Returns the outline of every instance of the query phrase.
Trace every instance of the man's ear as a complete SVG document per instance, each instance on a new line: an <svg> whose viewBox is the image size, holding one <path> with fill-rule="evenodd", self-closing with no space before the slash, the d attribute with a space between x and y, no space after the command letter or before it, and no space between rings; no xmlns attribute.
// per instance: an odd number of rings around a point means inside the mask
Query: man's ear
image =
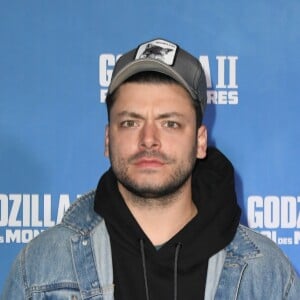
<svg viewBox="0 0 300 300"><path fill-rule="evenodd" d="M205 126L203 125L201 125L197 132L197 158L202 159L206 157L207 147L207 130Z"/></svg>
<svg viewBox="0 0 300 300"><path fill-rule="evenodd" d="M105 132L105 146L104 155L107 157L109 157L109 125L106 125Z"/></svg>

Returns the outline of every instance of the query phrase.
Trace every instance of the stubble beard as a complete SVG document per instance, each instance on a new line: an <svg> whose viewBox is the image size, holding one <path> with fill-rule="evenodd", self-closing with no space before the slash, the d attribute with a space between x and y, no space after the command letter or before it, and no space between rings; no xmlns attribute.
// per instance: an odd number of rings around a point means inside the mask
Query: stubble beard
<svg viewBox="0 0 300 300"><path fill-rule="evenodd" d="M157 151L143 151L127 159L122 158L118 159L115 156L110 149L110 157L112 169L118 181L131 195L131 199L139 205L166 205L180 195L182 188L187 182L191 175L196 161L196 145L194 145L190 151L186 161L187 162L181 161L179 165L176 164L176 159L170 157ZM161 159L165 163L170 165L174 164L176 166L167 179L160 183L140 183L132 176L128 175L128 166L133 161L140 157L152 157ZM151 170L146 170L145 173L149 172L149 176L151 176L151 172L156 172Z"/></svg>

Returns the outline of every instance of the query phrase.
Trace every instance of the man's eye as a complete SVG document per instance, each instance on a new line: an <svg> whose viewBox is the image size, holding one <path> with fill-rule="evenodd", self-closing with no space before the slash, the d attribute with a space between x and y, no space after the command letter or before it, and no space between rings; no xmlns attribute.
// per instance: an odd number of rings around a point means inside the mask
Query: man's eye
<svg viewBox="0 0 300 300"><path fill-rule="evenodd" d="M137 126L137 122L132 120L125 120L127 121L122 121L121 123L121 127L127 127L125 128L131 127L135 127Z"/></svg>
<svg viewBox="0 0 300 300"><path fill-rule="evenodd" d="M180 126L178 122L172 121L165 121L164 123L164 127L171 128L179 128Z"/></svg>

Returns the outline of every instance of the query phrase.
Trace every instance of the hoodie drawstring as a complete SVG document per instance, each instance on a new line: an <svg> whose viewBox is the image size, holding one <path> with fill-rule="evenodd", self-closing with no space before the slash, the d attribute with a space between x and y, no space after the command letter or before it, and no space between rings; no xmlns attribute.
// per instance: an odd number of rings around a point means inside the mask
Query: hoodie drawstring
<svg viewBox="0 0 300 300"><path fill-rule="evenodd" d="M174 267L174 300L177 300L177 292L178 282L177 284L178 276L178 262L179 252L182 245L181 243L177 243L175 252Z"/></svg>
<svg viewBox="0 0 300 300"><path fill-rule="evenodd" d="M146 263L145 258L144 243L143 239L140 239L140 247L142 259L142 263L143 269L144 280L146 296L146 300L148 300L150 299L149 296L148 281L147 276Z"/></svg>
<svg viewBox="0 0 300 300"><path fill-rule="evenodd" d="M140 248L142 259L143 272L145 288L146 298L146 300L150 300L149 294L148 281L147 274L146 263L145 254L144 243L143 239L140 239ZM178 294L177 296L178 278L178 261L180 249L182 245L181 243L177 243L176 245L174 263L174 300L177 300Z"/></svg>

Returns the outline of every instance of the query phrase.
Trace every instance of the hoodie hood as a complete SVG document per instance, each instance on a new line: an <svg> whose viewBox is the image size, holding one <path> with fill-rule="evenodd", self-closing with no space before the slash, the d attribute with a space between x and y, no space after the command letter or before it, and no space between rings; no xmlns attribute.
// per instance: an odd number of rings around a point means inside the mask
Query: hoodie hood
<svg viewBox="0 0 300 300"><path fill-rule="evenodd" d="M233 239L240 220L240 209L237 202L234 186L234 173L232 165L226 157L215 148L209 148L205 159L197 161L192 176L192 194L193 200L198 210L198 214L189 223L158 250L151 242L140 227L127 207L118 190L116 177L111 169L102 176L97 187L94 210L104 218L111 240L115 280L123 286L122 281L126 284L128 278L122 279L122 269L128 264L139 272L137 277L144 278L147 290L158 290L155 285L165 281L166 276L170 276L173 281L174 263L176 267L177 279L183 291L190 287L184 287L192 280L191 275L198 266L205 280L207 262L210 257L228 245ZM149 299L135 296L131 299ZM175 299L173 298L158 298L152 297L152 299ZM145 279L145 268L147 264L147 274ZM141 256L144 256L142 265ZM148 281L151 286L147 287ZM170 289L173 290L172 283Z"/></svg>

